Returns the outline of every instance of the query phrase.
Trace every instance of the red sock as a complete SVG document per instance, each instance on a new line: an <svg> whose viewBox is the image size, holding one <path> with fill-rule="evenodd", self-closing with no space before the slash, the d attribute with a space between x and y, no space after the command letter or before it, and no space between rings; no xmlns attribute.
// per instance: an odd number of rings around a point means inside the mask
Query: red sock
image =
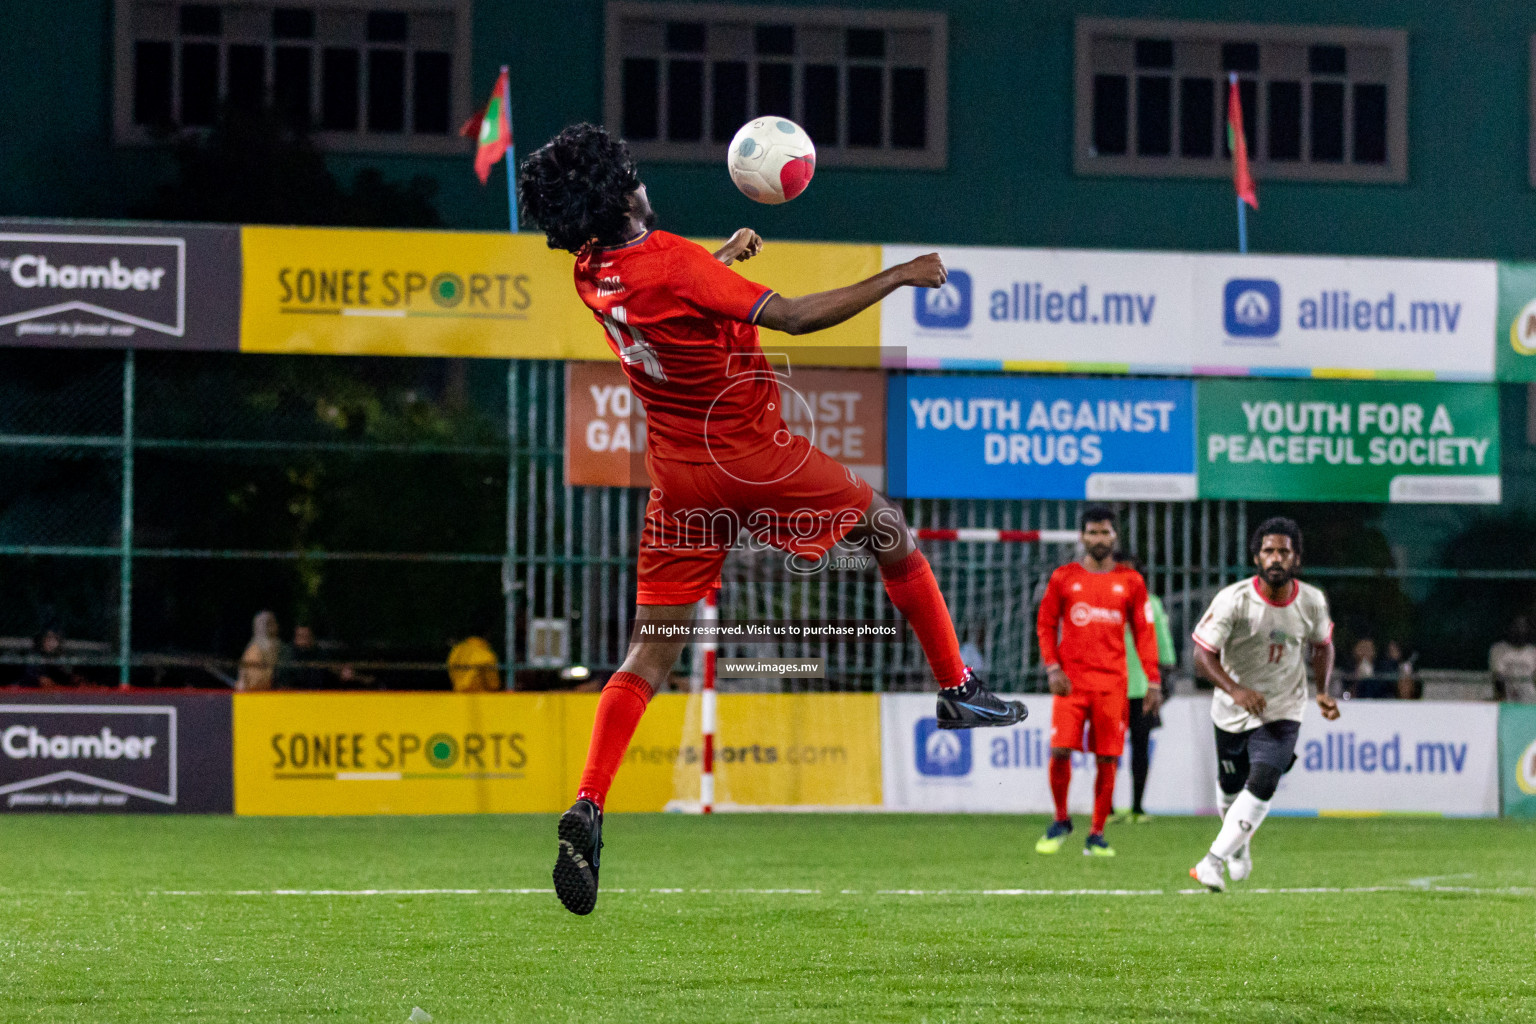
<svg viewBox="0 0 1536 1024"><path fill-rule="evenodd" d="M636 728L653 693L653 687L637 674L620 671L611 677L601 692L586 763L580 782L578 799L588 799L601 808Z"/></svg>
<svg viewBox="0 0 1536 1024"><path fill-rule="evenodd" d="M1064 821L1068 819L1068 793L1072 771L1070 757L1057 758L1052 756L1049 763L1048 776L1056 810L1056 821Z"/></svg>
<svg viewBox="0 0 1536 1024"><path fill-rule="evenodd" d="M892 602L912 626L940 687L958 686L964 682L964 668L955 631L945 602L927 560L920 551L915 551L898 563L880 568L887 592Z"/></svg>
<svg viewBox="0 0 1536 1024"><path fill-rule="evenodd" d="M1098 761L1094 788L1095 800L1091 832L1102 833L1108 818L1112 811L1113 794L1117 771L1117 761L1112 759Z"/></svg>

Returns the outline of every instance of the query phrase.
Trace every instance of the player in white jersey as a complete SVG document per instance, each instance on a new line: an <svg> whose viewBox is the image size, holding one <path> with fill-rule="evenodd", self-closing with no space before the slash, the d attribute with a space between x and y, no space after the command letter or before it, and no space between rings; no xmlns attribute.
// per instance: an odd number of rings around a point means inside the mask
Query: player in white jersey
<svg viewBox="0 0 1536 1024"><path fill-rule="evenodd" d="M1327 691L1335 659L1329 608L1323 591L1295 578L1301 562L1302 538L1298 524L1284 517L1266 520L1254 533L1248 548L1259 574L1219 591L1194 631L1196 670L1216 686L1212 707L1217 747L1219 795L1223 817L1222 828L1206 856L1189 873L1212 891L1225 891L1224 867L1234 880L1246 879L1253 868L1248 844L1265 817L1281 776L1294 764L1296 742L1307 701L1308 664L1316 682L1315 700L1326 720L1339 718L1339 708Z"/></svg>

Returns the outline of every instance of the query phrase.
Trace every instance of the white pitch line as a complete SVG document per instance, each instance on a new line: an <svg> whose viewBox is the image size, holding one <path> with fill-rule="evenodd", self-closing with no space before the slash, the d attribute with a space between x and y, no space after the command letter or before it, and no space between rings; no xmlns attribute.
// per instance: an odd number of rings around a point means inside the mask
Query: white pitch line
<svg viewBox="0 0 1536 1024"><path fill-rule="evenodd" d="M1476 877L1476 873L1468 872L1467 873L1453 874L1421 877L1409 880L1407 884L1414 887L1421 888L1429 887L1440 881L1451 879L1468 879Z"/></svg>
<svg viewBox="0 0 1536 1024"><path fill-rule="evenodd" d="M867 891L852 889L830 890L800 888L604 888L603 894L646 895L813 895L891 897L1124 897L1208 895L1207 889L1012 889L888 889ZM154 896L201 897L328 896L339 897L473 895L552 895L552 888L421 888L417 889L282 889L260 890L158 890L147 893ZM1505 886L1501 887L1441 886L1412 884L1344 887L1260 887L1235 889L1234 894L1260 895L1413 894L1436 893L1483 895L1536 896L1536 887Z"/></svg>

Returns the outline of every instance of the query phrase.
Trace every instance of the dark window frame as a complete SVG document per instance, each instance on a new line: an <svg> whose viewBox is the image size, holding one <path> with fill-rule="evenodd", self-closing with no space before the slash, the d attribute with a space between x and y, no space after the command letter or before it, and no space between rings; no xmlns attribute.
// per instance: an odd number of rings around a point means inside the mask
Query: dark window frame
<svg viewBox="0 0 1536 1024"><path fill-rule="evenodd" d="M446 155L466 153L473 145L458 135L457 127L474 114L479 85L471 79L473 0L202 0L201 6L218 12L217 20L197 11L190 24L199 31L183 33L181 12L173 6L169 23L160 14L150 18L148 0L115 0L113 132L118 145L165 145L167 126L183 134L207 131L211 126L204 110L194 106L196 124L183 123L182 50L186 45L216 45L217 108L236 103L247 108L253 105L252 88L259 84L261 105L278 103L279 51L305 50L309 54L307 78L289 80L296 120L306 121L317 147L334 152ZM382 50L400 52L405 63L398 76L401 94L390 102L404 111L402 131L381 131L369 123L369 53ZM161 98L141 95L135 56L141 43L171 46L171 121L152 125L142 121L144 100L153 99L149 113L159 117ZM325 71L325 50L354 50L360 67L357 80L359 114L355 130L341 127L348 119L332 105L329 129ZM310 31L275 32L276 10L310 11ZM388 38L369 41L370 12L387 15L372 19ZM418 28L412 18L430 18L430 23Z"/></svg>
<svg viewBox="0 0 1536 1024"><path fill-rule="evenodd" d="M882 9L860 10L612 0L606 4L605 122L623 124L625 110L654 104L659 114L654 136L628 139L637 158L643 161L710 162L723 159L731 136L745 119L760 115L760 89L776 82L792 120L816 120L817 165L938 169L947 166L948 22L944 12ZM704 60L703 140L671 138L667 66L675 59ZM625 97L624 63L638 59L655 59L659 67L655 98ZM862 100L878 106L878 145L860 145L857 90L872 68L879 70L878 97L868 86ZM682 20L706 25L705 54L676 52L669 47L668 25ZM728 102L716 100L716 77L738 82L744 67L747 80L745 99L733 93ZM897 95L925 97L920 111L894 110ZM725 134L724 123L732 109L745 108L746 115ZM686 105L690 119L696 111L690 100Z"/></svg>
<svg viewBox="0 0 1536 1024"><path fill-rule="evenodd" d="M1407 181L1408 61L1406 30L1367 29L1350 26L1303 26L1081 17L1076 20L1073 165L1077 174L1152 177L1228 177L1232 171L1225 144L1226 57L1254 70L1240 70L1251 165L1257 179L1329 181L1393 184ZM1136 77L1165 74L1174 78L1172 143L1169 155L1137 154ZM1094 121L1096 77L1125 74L1132 83L1127 112L1128 147L1122 152L1099 152ZM1312 83L1344 83L1342 160L1313 160L1311 156ZM1198 156L1201 145L1184 146L1182 79L1205 78L1215 83L1214 144L1212 156ZM1302 92L1299 158L1288 157L1282 123L1277 157L1271 158L1269 86L1284 81L1296 82ZM1176 58L1172 70L1137 67L1137 41L1173 40ZM1531 182L1536 188L1536 40L1533 36ZM1343 73L1339 72L1339 50L1343 50Z"/></svg>

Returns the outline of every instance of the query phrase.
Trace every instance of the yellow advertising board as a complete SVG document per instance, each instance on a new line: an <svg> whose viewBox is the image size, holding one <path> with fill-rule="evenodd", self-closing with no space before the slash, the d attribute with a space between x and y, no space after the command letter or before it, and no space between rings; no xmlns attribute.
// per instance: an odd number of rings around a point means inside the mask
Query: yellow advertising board
<svg viewBox="0 0 1536 1024"><path fill-rule="evenodd" d="M561 811L571 803L580 777L598 698L596 694L451 693L270 693L237 693L233 699L235 812L244 815L351 815ZM717 770L721 802L744 805L878 806L881 800L878 696L858 695L722 695ZM608 800L609 811L660 811L674 800L697 799L699 744L697 699L670 694L656 697L641 722Z"/></svg>
<svg viewBox="0 0 1536 1024"><path fill-rule="evenodd" d="M541 234L264 227L242 228L243 275L240 350L263 353L512 358L612 359L602 330L576 296L572 278L573 256L547 247ZM739 268L750 278L791 296L838 287L880 271L880 246L770 242L759 257ZM801 338L770 334L771 348L805 351L809 360L828 365L878 365L879 317L875 309L826 332Z"/></svg>
<svg viewBox="0 0 1536 1024"><path fill-rule="evenodd" d="M875 694L721 695L716 755L718 802L746 806L878 806L882 803L881 752L879 696Z"/></svg>
<svg viewBox="0 0 1536 1024"><path fill-rule="evenodd" d="M716 804L722 807L879 807L882 802L881 739L878 694L725 694L718 697L716 748ZM656 810L675 800L685 805L698 800L701 753L700 703L681 694L656 697L627 753L608 804L612 810ZM584 755L587 736L571 734L566 742ZM646 725L661 726L646 734Z"/></svg>
<svg viewBox="0 0 1536 1024"><path fill-rule="evenodd" d="M556 810L565 780L565 732L558 724L569 703L563 695L408 693L269 693L236 693L233 711L235 811L246 815L413 814Z"/></svg>

